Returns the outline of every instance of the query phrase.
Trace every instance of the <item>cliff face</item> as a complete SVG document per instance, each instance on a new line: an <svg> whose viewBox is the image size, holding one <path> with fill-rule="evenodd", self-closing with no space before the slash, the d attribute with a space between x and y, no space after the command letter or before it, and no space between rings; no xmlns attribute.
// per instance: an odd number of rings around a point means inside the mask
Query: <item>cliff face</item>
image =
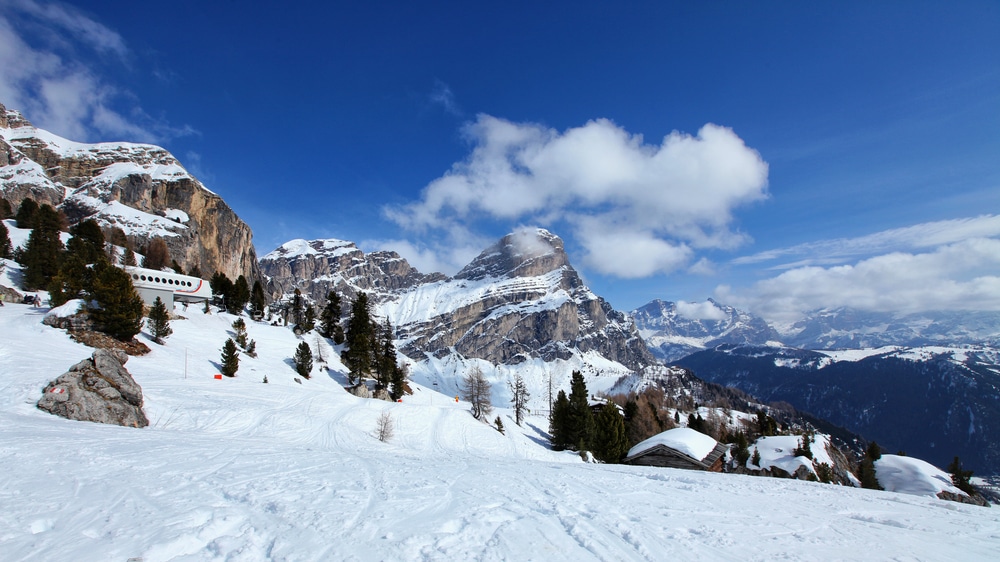
<svg viewBox="0 0 1000 562"><path fill-rule="evenodd" d="M547 362L593 352L634 370L655 362L631 321L589 290L572 267L559 238L541 229L510 234L489 248L451 279L439 274L422 275L392 251L363 254L354 244L338 240L292 241L263 257L261 265L275 297L289 294L297 288L318 303L324 303L327 292L334 289L349 301L359 290L368 293L378 316L388 318L396 329L397 348L417 362L429 356L440 358L453 354L511 366L537 357Z"/></svg>
<svg viewBox="0 0 1000 562"><path fill-rule="evenodd" d="M76 143L36 128L19 113L0 105L0 195L16 208L25 197L61 208L72 223L92 217L104 226L118 227L142 244L154 237L163 237L173 258L187 271L197 265L205 276L219 270L234 279L240 275L253 279L260 275L250 229L220 197L207 189L195 178L165 149L152 145L128 143Z"/></svg>

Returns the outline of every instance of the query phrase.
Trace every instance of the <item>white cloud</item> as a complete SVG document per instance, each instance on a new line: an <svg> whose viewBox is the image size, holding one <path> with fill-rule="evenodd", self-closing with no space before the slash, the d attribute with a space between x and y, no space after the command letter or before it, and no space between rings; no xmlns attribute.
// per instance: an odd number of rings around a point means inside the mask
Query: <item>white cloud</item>
<svg viewBox="0 0 1000 562"><path fill-rule="evenodd" d="M429 97L431 102L439 105L448 113L459 117L462 113L456 102L455 97L449 86L440 80L436 80L432 91Z"/></svg>
<svg viewBox="0 0 1000 562"><path fill-rule="evenodd" d="M484 114L463 129L474 148L468 157L425 188L419 201L405 206L384 209L386 216L401 226L416 231L473 225L477 220L528 221L548 225L562 220L585 248L587 264L602 273L623 277L640 277L677 270L687 264L697 249L736 247L747 237L730 229L735 207L766 198L767 164L730 129L711 124L703 126L696 136L673 132L657 144L645 144L641 135L632 135L609 120L599 119L561 133L537 124L515 123Z"/></svg>
<svg viewBox="0 0 1000 562"><path fill-rule="evenodd" d="M682 317L694 320L709 320L720 321L728 318L727 314L713 303L708 301L697 303L682 301L678 301L676 304L677 313Z"/></svg>
<svg viewBox="0 0 1000 562"><path fill-rule="evenodd" d="M190 127L176 128L150 117L123 92L106 82L95 69L84 62L97 55L124 63L130 54L125 43L119 34L88 17L73 7L59 3L28 0L1 0L0 8L0 100L10 109L18 109L35 125L74 140L126 140L150 142L193 133Z"/></svg>
<svg viewBox="0 0 1000 562"><path fill-rule="evenodd" d="M829 267L806 266L788 270L775 277L757 283L747 290L736 291L724 286L716 290L717 297L722 301L753 310L778 323L790 323L807 311L841 306L871 311L911 313L935 310L983 310L1000 311L1000 240L989 238L972 238L919 253L894 252L862 260L854 264Z"/></svg>
<svg viewBox="0 0 1000 562"><path fill-rule="evenodd" d="M402 239L388 240L364 240L359 245L365 251L388 250L395 251L411 265L422 273L440 272L450 276L456 273L481 253L492 241L455 228L448 235L447 240L430 246Z"/></svg>
<svg viewBox="0 0 1000 562"><path fill-rule="evenodd" d="M732 263L736 265L753 264L805 256L795 261L777 265L773 269L789 269L810 265L829 265L846 262L850 259L895 251L926 249L979 237L991 237L1000 236L1000 215L983 215L976 217L938 221L883 231L861 237L826 240L797 245L787 248L776 249L734 259Z"/></svg>

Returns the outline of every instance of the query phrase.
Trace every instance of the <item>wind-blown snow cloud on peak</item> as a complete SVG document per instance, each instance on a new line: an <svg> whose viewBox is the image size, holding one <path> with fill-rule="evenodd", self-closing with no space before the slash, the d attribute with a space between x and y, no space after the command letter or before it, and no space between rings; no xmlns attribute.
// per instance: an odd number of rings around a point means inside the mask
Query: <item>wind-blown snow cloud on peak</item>
<svg viewBox="0 0 1000 562"><path fill-rule="evenodd" d="M604 118L561 132L532 123L516 123L487 115L479 115L477 120L466 125L463 132L473 146L470 156L424 188L420 200L405 206L386 208L384 214L401 226L416 231L444 228L454 224L471 225L482 218L504 221L528 220L546 225L563 221L584 249L586 264L599 272L621 277L640 277L677 270L689 262L697 249L732 248L744 242L746 237L730 228L734 208L767 197L767 164L730 129L708 123L694 136L674 131L659 144L651 144Z"/></svg>
<svg viewBox="0 0 1000 562"><path fill-rule="evenodd" d="M707 301L698 303L682 301L678 301L676 304L677 313L682 317L693 320L709 320L720 321L728 318L727 314L716 306L714 303Z"/></svg>

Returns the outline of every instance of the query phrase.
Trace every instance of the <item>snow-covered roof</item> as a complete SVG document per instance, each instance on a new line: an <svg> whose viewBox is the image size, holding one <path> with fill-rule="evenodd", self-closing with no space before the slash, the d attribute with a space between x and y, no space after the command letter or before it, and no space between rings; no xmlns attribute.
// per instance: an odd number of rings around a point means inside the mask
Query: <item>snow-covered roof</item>
<svg viewBox="0 0 1000 562"><path fill-rule="evenodd" d="M637 444L629 450L627 457L633 457L659 445L663 445L697 460L701 460L708 456L715 448L718 443L711 437L689 428L675 428L655 435Z"/></svg>

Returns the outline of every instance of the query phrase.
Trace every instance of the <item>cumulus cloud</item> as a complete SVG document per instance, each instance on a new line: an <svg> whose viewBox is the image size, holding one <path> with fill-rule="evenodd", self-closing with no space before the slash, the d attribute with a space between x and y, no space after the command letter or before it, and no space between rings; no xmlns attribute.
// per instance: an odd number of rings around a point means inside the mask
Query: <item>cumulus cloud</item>
<svg viewBox="0 0 1000 562"><path fill-rule="evenodd" d="M697 249L734 248L745 241L746 236L731 229L734 208L767 197L767 164L730 129L708 123L695 136L674 132L655 145L603 118L561 132L532 123L516 123L482 114L462 131L473 147L470 156L424 188L420 200L407 205L383 209L387 217L413 232L475 224L477 220L527 221L548 225L558 222L565 223L583 248L587 265L607 275L633 278L674 271L687 265Z"/></svg>
<svg viewBox="0 0 1000 562"><path fill-rule="evenodd" d="M978 237L947 244L922 253L894 252L861 260L856 263L829 267L807 266L790 269L773 278L758 282L746 290L736 290L723 286L716 290L717 297L725 302L756 311L772 321L781 324L791 323L807 311L841 306L871 311L911 313L935 310L1000 310L1000 239Z"/></svg>
<svg viewBox="0 0 1000 562"><path fill-rule="evenodd" d="M676 303L677 313L682 317L693 320L708 320L719 321L724 320L729 317L724 311L720 309L713 303L708 301L697 303L682 301Z"/></svg>
<svg viewBox="0 0 1000 562"><path fill-rule="evenodd" d="M193 133L190 127L175 127L147 115L127 94L107 82L94 67L82 62L95 53L104 59L126 63L129 57L128 48L120 35L74 8L60 3L29 0L0 0L0 95L0 99L8 108L21 110L34 124L75 140L134 140L151 142Z"/></svg>
<svg viewBox="0 0 1000 562"><path fill-rule="evenodd" d="M439 272L448 275L453 275L479 255L493 241L473 234L460 228L455 228L450 231L445 238L431 244L417 243L402 239L366 240L359 244L364 251L388 250L395 251L413 267L423 273Z"/></svg>

